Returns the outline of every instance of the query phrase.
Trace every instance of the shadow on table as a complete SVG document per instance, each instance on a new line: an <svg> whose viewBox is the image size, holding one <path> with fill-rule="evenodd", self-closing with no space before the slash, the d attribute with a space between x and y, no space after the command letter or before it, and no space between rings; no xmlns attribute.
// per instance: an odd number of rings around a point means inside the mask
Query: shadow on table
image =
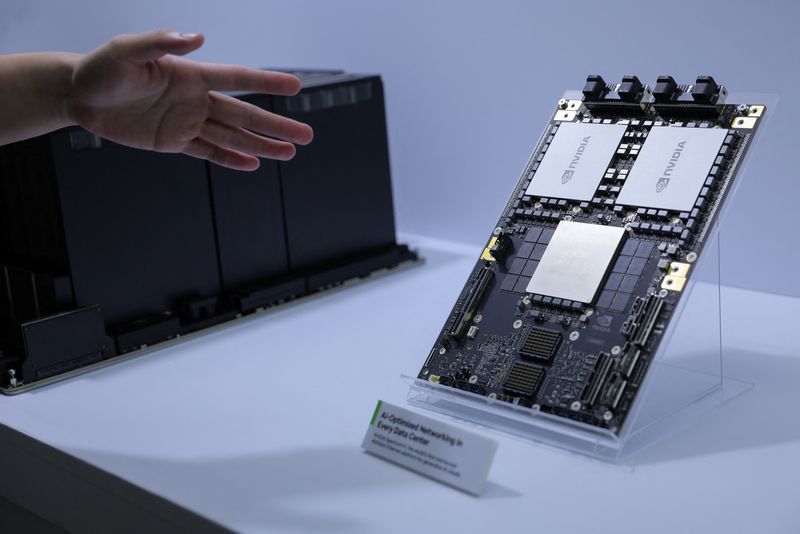
<svg viewBox="0 0 800 534"><path fill-rule="evenodd" d="M419 299L431 304L432 296L427 292L430 285L419 285L420 276L424 279L435 277L434 273L444 269L463 271L463 275L459 275L465 282L474 263L459 252L431 248L421 249L422 262L383 276L365 279L359 283L322 292L271 308L260 314L249 315L237 320L219 325L208 330L196 332L179 340L173 340L167 345L154 345L142 353L131 355L104 368L80 376L80 380L106 380L112 373L125 373L128 365L141 365L155 358L160 359L168 358L197 345L236 334L241 334L260 329L265 325L305 316L309 310L326 304L368 299L374 299L376 308L384 304L388 294L400 287L405 291L419 292ZM460 285L453 295L437 295L446 301L448 310L459 293ZM29 395L44 394L50 388L46 387L26 393ZM442 325L438 323L431 326L432 331ZM441 317L442 322L446 319L445 311ZM434 338L433 332L427 338ZM424 348L426 354L429 347Z"/></svg>
<svg viewBox="0 0 800 534"><path fill-rule="evenodd" d="M354 447L341 446L329 448L308 448L272 454L210 459L206 461L154 458L100 454L93 452L79 456L90 456L97 466L139 474L138 480L157 480L161 493L180 505L227 526L248 531L253 530L315 532L375 532L383 515L402 505L402 494L396 492L397 499L391 498L392 492L413 490L430 493L431 498L463 499L465 505L476 502L475 498L373 457ZM337 510L337 504L344 499L351 501L355 497L362 501L359 506L375 509L375 523L366 524L343 509ZM489 482L483 498L495 499L521 496L517 491ZM386 498L372 496L379 489Z"/></svg>
<svg viewBox="0 0 800 534"><path fill-rule="evenodd" d="M773 446L800 440L800 386L800 357L759 354L730 348L725 355L725 375L756 384L754 388L695 419L673 434L634 454L630 461L635 465L655 464L737 450Z"/></svg>

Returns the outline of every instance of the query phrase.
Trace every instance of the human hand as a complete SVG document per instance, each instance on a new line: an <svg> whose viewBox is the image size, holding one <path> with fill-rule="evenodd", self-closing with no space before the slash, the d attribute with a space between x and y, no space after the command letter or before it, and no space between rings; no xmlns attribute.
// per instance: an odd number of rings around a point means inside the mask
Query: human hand
<svg viewBox="0 0 800 534"><path fill-rule="evenodd" d="M308 125L264 110L253 105L223 94L217 91L244 91L294 96L300 89L300 81L292 75L237 66L199 63L179 57L199 48L204 40L202 35L157 30L139 34L117 36L79 59L74 67L67 108L72 121L100 136L124 145L163 152L179 152L234 169L249 171L258 169L260 157L283 160L291 159L295 153L294 143L305 145L312 140L313 132Z"/></svg>

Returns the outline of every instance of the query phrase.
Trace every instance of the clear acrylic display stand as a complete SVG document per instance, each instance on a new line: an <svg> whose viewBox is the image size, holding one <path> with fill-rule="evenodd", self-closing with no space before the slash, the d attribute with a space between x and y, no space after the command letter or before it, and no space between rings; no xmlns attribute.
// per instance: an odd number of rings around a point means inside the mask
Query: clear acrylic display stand
<svg viewBox="0 0 800 534"><path fill-rule="evenodd" d="M727 103L766 104L767 110L759 127L759 134L749 148L745 160L738 162L738 173L716 222L705 235L705 244L683 291L682 296L652 361L625 422L617 432L433 383L424 380L403 376L411 384L407 400L412 405L610 462L624 463L637 451L676 431L701 415L752 388L754 384L733 379L725 374L725 354L723 342L723 316L721 272L722 250L720 226L728 207L745 178L744 164L756 147L759 138L763 136L766 119L774 113L777 103L777 95L742 95L729 95ZM580 98L579 93L567 92L565 98Z"/></svg>

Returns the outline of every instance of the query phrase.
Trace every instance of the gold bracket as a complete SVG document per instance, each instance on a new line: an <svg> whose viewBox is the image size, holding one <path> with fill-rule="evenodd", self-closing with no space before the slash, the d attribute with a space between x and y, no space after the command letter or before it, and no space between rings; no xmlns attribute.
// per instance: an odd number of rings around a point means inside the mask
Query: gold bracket
<svg viewBox="0 0 800 534"><path fill-rule="evenodd" d="M686 282L686 278L684 278L672 275L666 275L662 281L661 288L672 291L679 292L684 288Z"/></svg>
<svg viewBox="0 0 800 534"><path fill-rule="evenodd" d="M662 289L678 292L682 291L686 283L690 266L690 264L681 262L671 262L667 274L662 281L661 286Z"/></svg>
<svg viewBox="0 0 800 534"><path fill-rule="evenodd" d="M673 262L670 264L669 273L671 275L686 278L691 264L679 262Z"/></svg>
<svg viewBox="0 0 800 534"><path fill-rule="evenodd" d="M735 117L731 122L731 127L741 129L751 129L755 127L757 121L757 117Z"/></svg>
<svg viewBox="0 0 800 534"><path fill-rule="evenodd" d="M494 246L498 238L494 235L490 240L488 244L485 248L481 255L481 260L495 262L496 260L491 252L492 247Z"/></svg>
<svg viewBox="0 0 800 534"><path fill-rule="evenodd" d="M558 110L555 115L554 118L555 121L574 121L577 115L576 111L570 110Z"/></svg>

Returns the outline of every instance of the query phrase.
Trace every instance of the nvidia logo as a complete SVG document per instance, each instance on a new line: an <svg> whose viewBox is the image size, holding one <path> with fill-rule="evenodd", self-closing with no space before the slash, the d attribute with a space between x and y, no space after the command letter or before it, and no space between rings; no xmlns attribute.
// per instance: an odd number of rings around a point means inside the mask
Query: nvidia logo
<svg viewBox="0 0 800 534"><path fill-rule="evenodd" d="M681 156L686 144L685 140L678 143L677 144L669 160L665 169L662 173L662 175L658 180L656 184L656 192L661 193L668 185L672 175Z"/></svg>
<svg viewBox="0 0 800 534"><path fill-rule="evenodd" d="M586 136L581 141L567 169L563 173L561 179L562 184L566 184L573 178L574 172L583 154L586 149L591 136Z"/></svg>

